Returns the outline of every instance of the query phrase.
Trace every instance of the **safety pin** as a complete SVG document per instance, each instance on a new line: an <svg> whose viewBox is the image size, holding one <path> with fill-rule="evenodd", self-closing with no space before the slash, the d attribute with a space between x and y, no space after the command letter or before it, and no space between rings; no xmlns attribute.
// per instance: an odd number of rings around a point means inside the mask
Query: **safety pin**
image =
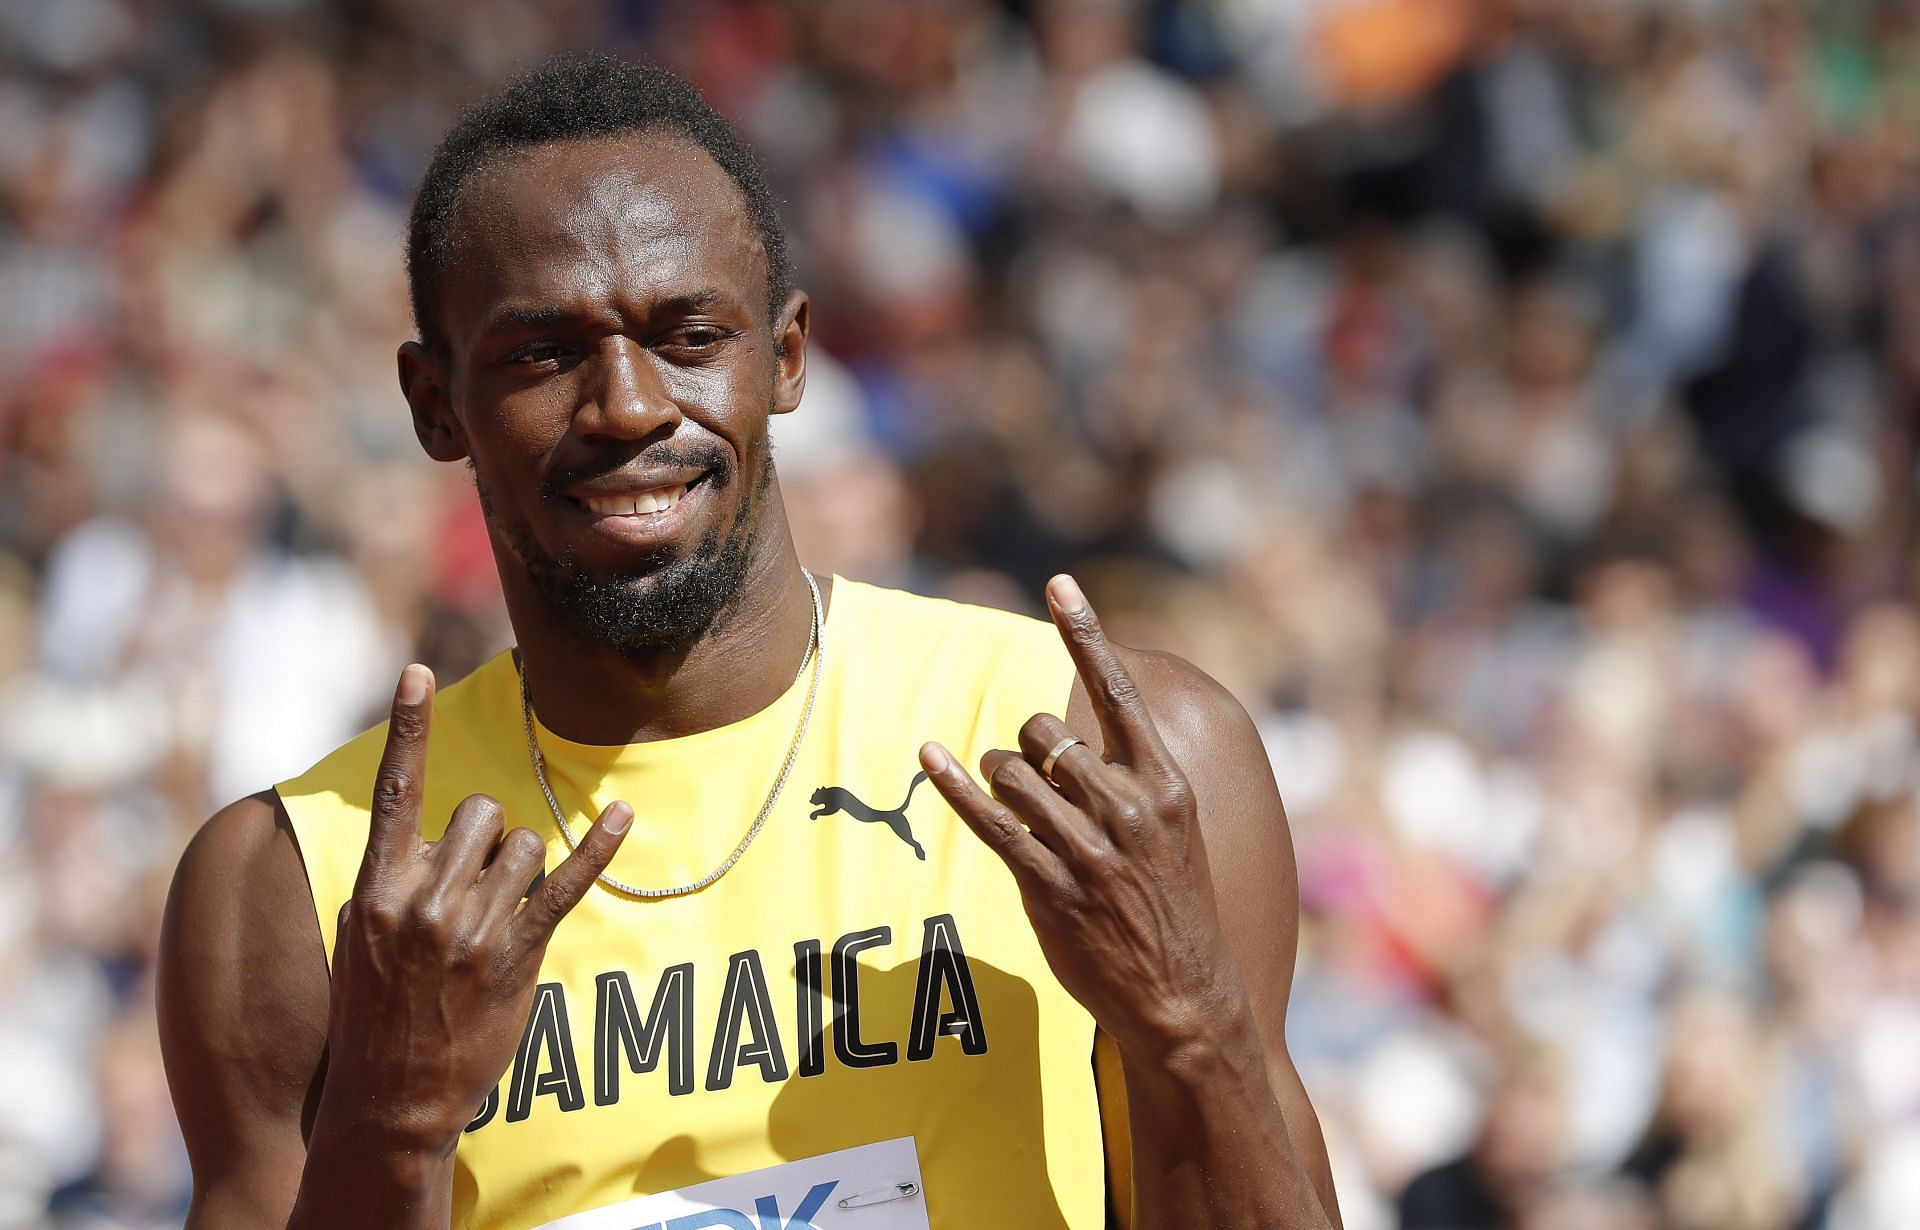
<svg viewBox="0 0 1920 1230"><path fill-rule="evenodd" d="M911 1197L919 1193L919 1185L910 1181L906 1181L867 1191L840 1199L837 1203L840 1208L845 1209L878 1204Z"/></svg>

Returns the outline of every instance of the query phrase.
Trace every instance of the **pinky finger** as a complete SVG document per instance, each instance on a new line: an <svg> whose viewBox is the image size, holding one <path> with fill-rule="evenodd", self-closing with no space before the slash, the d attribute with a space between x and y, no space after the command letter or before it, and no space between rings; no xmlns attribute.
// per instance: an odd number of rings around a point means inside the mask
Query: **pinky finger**
<svg viewBox="0 0 1920 1230"><path fill-rule="evenodd" d="M1053 881L1060 868L1059 859L1032 835L1014 812L981 790L958 762L941 744L934 742L922 746L919 760L933 785L982 841L994 851L1020 880L1044 884Z"/></svg>

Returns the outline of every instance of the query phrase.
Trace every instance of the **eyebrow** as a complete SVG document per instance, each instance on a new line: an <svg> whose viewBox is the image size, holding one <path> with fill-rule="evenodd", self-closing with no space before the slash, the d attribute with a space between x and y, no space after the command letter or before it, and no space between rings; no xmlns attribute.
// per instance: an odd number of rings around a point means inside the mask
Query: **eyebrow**
<svg viewBox="0 0 1920 1230"><path fill-rule="evenodd" d="M505 326L540 328L556 324L574 314L564 309L554 308L529 308L507 305L493 312L486 323L489 330Z"/></svg>
<svg viewBox="0 0 1920 1230"><path fill-rule="evenodd" d="M716 288L705 288L670 297L660 303L659 310L666 313L683 314L691 312L720 310L740 306L739 301L733 296Z"/></svg>
<svg viewBox="0 0 1920 1230"><path fill-rule="evenodd" d="M527 307L509 304L497 308L486 321L483 331L490 332L506 327L533 329L547 328L586 314L576 309L555 307ZM721 311L740 308L742 304L736 297L717 288L707 287L670 296L652 305L650 315L677 316L706 311Z"/></svg>

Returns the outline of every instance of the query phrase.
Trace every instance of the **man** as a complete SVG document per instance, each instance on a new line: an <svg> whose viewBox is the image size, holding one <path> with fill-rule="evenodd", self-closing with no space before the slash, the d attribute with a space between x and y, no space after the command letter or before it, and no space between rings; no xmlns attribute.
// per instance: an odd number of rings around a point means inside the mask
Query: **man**
<svg viewBox="0 0 1920 1230"><path fill-rule="evenodd" d="M390 719L293 780L217 813L182 857L164 927L160 1018L170 1077L196 1177L194 1230L240 1227L1093 1227L1112 1212L1131 1226L1327 1227L1336 1217L1319 1129L1283 1045L1298 912L1289 836L1261 745L1244 712L1185 663L1110 646L1070 577L1047 591L1056 625L809 576L790 542L768 444L768 418L800 404L809 325L769 194L749 153L688 86L658 70L584 58L551 63L462 117L436 154L413 210L408 259L420 339L400 348L399 377L427 453L473 467L519 646L440 694L423 666L402 673Z"/></svg>

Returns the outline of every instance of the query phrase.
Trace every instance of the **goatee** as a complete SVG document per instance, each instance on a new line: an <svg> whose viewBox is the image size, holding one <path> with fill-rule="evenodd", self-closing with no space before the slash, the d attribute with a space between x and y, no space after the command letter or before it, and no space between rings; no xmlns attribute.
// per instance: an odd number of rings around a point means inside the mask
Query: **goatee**
<svg viewBox="0 0 1920 1230"><path fill-rule="evenodd" d="M691 552L621 573L597 576L579 570L571 548L558 557L547 552L522 525L501 523L476 470L476 489L489 523L499 526L541 601L581 637L634 657L685 651L711 630L744 587L761 520L759 512L772 483L771 450L763 447L751 486L727 525L709 530ZM648 454L661 464L704 470L702 485L713 484L716 491L737 480L739 472L731 454L719 447L708 452L654 447ZM564 499L557 489L592 474L580 473L543 484L542 499ZM617 468L626 458L595 472Z"/></svg>

